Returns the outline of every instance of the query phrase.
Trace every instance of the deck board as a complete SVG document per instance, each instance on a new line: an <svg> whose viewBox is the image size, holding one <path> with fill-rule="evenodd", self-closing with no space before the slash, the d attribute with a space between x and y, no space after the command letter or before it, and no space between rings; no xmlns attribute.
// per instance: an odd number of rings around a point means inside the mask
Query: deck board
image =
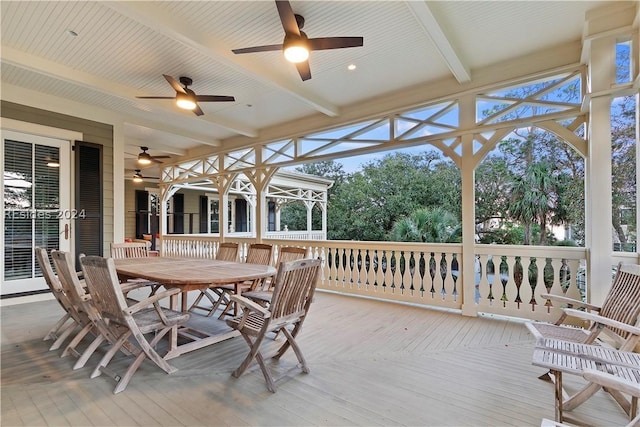
<svg viewBox="0 0 640 427"><path fill-rule="evenodd" d="M293 354L288 354L278 362L269 362L279 380L276 395L267 391L260 369L254 365L238 380L229 376L247 352L246 343L239 337L170 360L179 371L169 376L146 360L123 393L112 395L113 381L104 375L92 380L89 375L102 354L93 355L84 369L73 371L74 357L59 358L60 351L48 352L49 343L41 338L61 314L55 300L2 308L1 410L2 426L54 425L83 426L263 425L270 426L307 425L434 425L451 426L540 425L541 418L553 418L553 385L536 379L543 371L531 364L533 341L522 323L491 317L470 318L453 313L318 292L299 341L311 369L310 375L300 374ZM623 413L606 393L600 392L571 414L597 425L624 425L627 421ZM567 375L564 383L569 387L578 387L580 377ZM111 364L121 370L129 360L120 354Z"/></svg>

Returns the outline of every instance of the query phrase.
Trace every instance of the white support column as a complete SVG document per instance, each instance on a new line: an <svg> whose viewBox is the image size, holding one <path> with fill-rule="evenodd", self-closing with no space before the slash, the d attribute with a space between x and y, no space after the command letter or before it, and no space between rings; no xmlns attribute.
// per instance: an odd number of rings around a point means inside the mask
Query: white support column
<svg viewBox="0 0 640 427"><path fill-rule="evenodd" d="M125 204L124 149L125 145L124 128L124 123L120 122L113 124L113 214L113 242L119 242L124 241L125 235Z"/></svg>
<svg viewBox="0 0 640 427"><path fill-rule="evenodd" d="M256 188L257 195L256 193L255 220L255 227L256 241L261 242L266 234L268 221L267 220L268 211L267 206L266 190L267 186L267 177L262 176Z"/></svg>
<svg viewBox="0 0 640 427"><path fill-rule="evenodd" d="M275 223L275 231L281 231L281 211L279 203L276 200L274 203Z"/></svg>
<svg viewBox="0 0 640 427"><path fill-rule="evenodd" d="M322 215L322 230L323 240L327 240L327 193L325 192L323 196L324 199L321 205Z"/></svg>
<svg viewBox="0 0 640 427"><path fill-rule="evenodd" d="M218 222L219 234L220 242L224 242L225 237L228 233L228 226L227 222L228 214L228 191L233 178L226 176L220 176L217 181L218 197Z"/></svg>
<svg viewBox="0 0 640 427"><path fill-rule="evenodd" d="M313 207L315 203L311 201L304 201L305 207L306 205L307 215L307 235L310 236L312 232L312 213Z"/></svg>
<svg viewBox="0 0 640 427"><path fill-rule="evenodd" d="M586 175L587 179L585 200L586 204L585 228L586 232L586 245L590 250L587 265L587 276L589 280L587 288L587 301L597 305L602 303L611 283L613 241L612 232L611 133L611 88L615 80L615 60L616 36L608 33L602 37L595 36L584 46L588 59L588 91L591 95L589 103L589 154L587 160ZM588 29L595 28L600 17L591 15L586 23ZM604 10L602 20L607 18L607 14Z"/></svg>
<svg viewBox="0 0 640 427"><path fill-rule="evenodd" d="M462 259L460 263L462 267L461 275L463 296L462 307L462 314L466 316L477 316L477 309L475 299L475 237L476 233L475 220L475 166L473 154L474 139L472 134L466 134L462 137L462 152L460 168L461 172L461 184L462 192L461 196L462 222ZM460 119L460 127L464 129L472 129L475 123L475 97L467 96L460 99L459 103Z"/></svg>

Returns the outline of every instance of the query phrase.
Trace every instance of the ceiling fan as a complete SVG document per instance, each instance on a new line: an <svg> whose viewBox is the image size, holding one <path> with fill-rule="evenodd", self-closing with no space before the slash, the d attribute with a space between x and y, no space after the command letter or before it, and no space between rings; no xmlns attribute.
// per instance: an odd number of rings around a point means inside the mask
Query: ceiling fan
<svg viewBox="0 0 640 427"><path fill-rule="evenodd" d="M144 99L175 99L178 107L185 109L192 110L198 116L204 115L204 113L197 103L200 102L231 102L236 100L233 96L205 95L196 95L194 91L188 88L193 82L191 78L183 76L179 78L180 84L176 79L171 76L162 74L164 77L176 92L176 97L150 96L138 96L135 98Z"/></svg>
<svg viewBox="0 0 640 427"><path fill-rule="evenodd" d="M155 177L143 176L140 169L137 169L133 172L135 172L132 177L133 181L136 182L142 182L145 180L149 179L153 179L155 180L160 179L159 177Z"/></svg>
<svg viewBox="0 0 640 427"><path fill-rule="evenodd" d="M294 13L288 0L276 0L276 4L282 25L285 32L285 36L282 44L266 45L232 50L233 53L238 54L283 50L286 59L291 62L295 63L298 71L303 81L311 79L311 73L308 59L310 51L356 47L363 46L363 37L337 37L309 38L302 30L305 21L303 16Z"/></svg>
<svg viewBox="0 0 640 427"><path fill-rule="evenodd" d="M169 158L171 157L166 155L156 156L152 156L146 151L150 149L147 147L142 146L141 148L142 152L138 154L137 158L137 162L140 164L147 165L153 163L153 162L157 163L161 163L163 162L157 159L162 158Z"/></svg>

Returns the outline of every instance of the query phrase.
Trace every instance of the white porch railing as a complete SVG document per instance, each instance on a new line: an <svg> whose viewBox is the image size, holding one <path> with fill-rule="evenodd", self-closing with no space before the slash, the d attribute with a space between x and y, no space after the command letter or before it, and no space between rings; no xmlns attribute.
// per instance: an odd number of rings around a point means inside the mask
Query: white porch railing
<svg viewBox="0 0 640 427"><path fill-rule="evenodd" d="M264 239L264 243L275 244L277 253L279 246L299 246L307 248L311 257L320 257L323 261L323 274L318 288L349 294L372 297L392 301L400 301L432 307L460 310L462 305L475 306L476 312L540 320L556 319L561 307L555 307L539 295L546 293L560 294L579 299L585 294L586 248L488 245L475 245L474 267L475 275L471 278L473 286L465 285L463 272L462 244L427 244L390 242L312 241ZM218 246L218 238L210 236L188 236L164 235L163 240L163 256L214 257ZM227 241L238 241L241 245L241 259L252 239L231 238ZM474 290L465 294L465 288Z"/></svg>
<svg viewBox="0 0 640 427"><path fill-rule="evenodd" d="M312 240L326 240L326 233L320 230L315 230L313 231L270 231L265 233L265 238L269 239L286 240L305 240L303 241Z"/></svg>

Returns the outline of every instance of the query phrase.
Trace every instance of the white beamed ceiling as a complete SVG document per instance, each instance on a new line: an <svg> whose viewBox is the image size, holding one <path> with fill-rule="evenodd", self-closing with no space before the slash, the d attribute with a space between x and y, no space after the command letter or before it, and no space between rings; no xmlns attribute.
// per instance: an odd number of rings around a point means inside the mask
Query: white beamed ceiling
<svg viewBox="0 0 640 427"><path fill-rule="evenodd" d="M35 93L110 112L112 116L121 117L128 151L143 144L150 147L151 154L185 155L204 146L220 146L241 136L258 139L276 133L275 129L289 127L304 118L309 124L314 116L330 117L337 122L344 116L355 117L352 109L410 88L451 78L461 86L474 79L474 71L518 57L581 41L585 12L612 2L604 1L453 1L431 2L379 1L291 1L293 10L307 19L304 30L310 37L343 36L364 36L364 47L316 52L310 58L312 79L302 83L293 65L286 62L278 51L234 56L230 49L282 42L283 33L274 1L168 1L164 2L28 1L1 1L1 78L3 98L20 103L20 92ZM235 95L234 103L200 103L205 113L201 118L177 108L171 100L139 100L136 96L175 96L162 74L191 77L196 94ZM346 70L351 62L357 66L355 71ZM79 35L73 38L67 31L73 30Z"/></svg>

